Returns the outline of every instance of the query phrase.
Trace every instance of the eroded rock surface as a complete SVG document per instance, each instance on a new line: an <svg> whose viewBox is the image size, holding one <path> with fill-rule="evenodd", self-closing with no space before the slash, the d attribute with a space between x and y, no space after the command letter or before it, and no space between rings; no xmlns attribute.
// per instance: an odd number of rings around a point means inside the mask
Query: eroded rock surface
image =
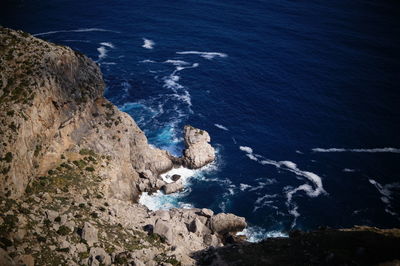
<svg viewBox="0 0 400 266"><path fill-rule="evenodd" d="M215 161L215 151L213 147L209 143L211 139L209 135L206 131L189 126L184 126L184 137L185 147L183 159L184 165L189 168L194 169L200 168L211 162Z"/></svg>

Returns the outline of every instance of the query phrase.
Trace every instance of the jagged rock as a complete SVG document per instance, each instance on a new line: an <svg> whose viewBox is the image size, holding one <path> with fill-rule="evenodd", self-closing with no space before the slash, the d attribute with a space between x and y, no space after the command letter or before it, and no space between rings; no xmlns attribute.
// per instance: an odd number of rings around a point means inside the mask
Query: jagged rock
<svg viewBox="0 0 400 266"><path fill-rule="evenodd" d="M54 222L54 219L58 217L59 215L59 213L55 211L51 210L46 210L46 215L47 219L48 219L52 222Z"/></svg>
<svg viewBox="0 0 400 266"><path fill-rule="evenodd" d="M210 222L210 229L219 234L223 234L237 232L242 231L247 225L246 221L245 223L245 218L237 216L233 214L229 213L228 214L222 213L220 213L216 215L211 217Z"/></svg>
<svg viewBox="0 0 400 266"><path fill-rule="evenodd" d="M161 219L158 219L155 223L153 230L153 233L157 234L164 238L167 242L171 244L174 243L174 235L172 229L172 225L166 222Z"/></svg>
<svg viewBox="0 0 400 266"><path fill-rule="evenodd" d="M165 184L162 188L162 189L165 194L169 194L174 193L178 191L183 190L184 188L183 184L181 180L178 180L178 181L171 183Z"/></svg>
<svg viewBox="0 0 400 266"><path fill-rule="evenodd" d="M211 233L210 229L206 227L204 223L202 223L197 217L189 224L188 229L189 231L194 233L198 235L199 236L209 234Z"/></svg>
<svg viewBox="0 0 400 266"><path fill-rule="evenodd" d="M210 140L210 136L209 136L208 132L187 125L184 128L184 135L185 147L183 159L184 165L189 168L194 169L200 168L211 162L215 160L215 151L213 147L209 144Z"/></svg>
<svg viewBox="0 0 400 266"><path fill-rule="evenodd" d="M181 176L177 174L173 174L175 175L172 175L171 180L176 181L180 179L181 177Z"/></svg>
<svg viewBox="0 0 400 266"><path fill-rule="evenodd" d="M213 216L214 212L213 211L209 209L204 208L202 209L201 210L200 214L206 217L209 217Z"/></svg>
<svg viewBox="0 0 400 266"><path fill-rule="evenodd" d="M85 221L84 226L82 229L82 236L81 234L82 239L86 241L89 246L91 246L96 242L98 242L98 229L97 229L91 224Z"/></svg>
<svg viewBox="0 0 400 266"><path fill-rule="evenodd" d="M101 264L102 265L111 265L111 258L109 254L102 248L96 247L92 247L90 250L90 257L89 261L91 262L91 265Z"/></svg>

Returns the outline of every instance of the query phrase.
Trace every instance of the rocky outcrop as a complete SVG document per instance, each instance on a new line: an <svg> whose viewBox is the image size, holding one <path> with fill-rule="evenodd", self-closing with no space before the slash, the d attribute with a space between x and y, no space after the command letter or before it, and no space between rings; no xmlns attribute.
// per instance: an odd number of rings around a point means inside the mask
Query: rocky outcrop
<svg viewBox="0 0 400 266"><path fill-rule="evenodd" d="M162 189L165 194L169 194L177 192L183 190L184 188L182 181L178 180L178 181L166 184L162 187Z"/></svg>
<svg viewBox="0 0 400 266"><path fill-rule="evenodd" d="M210 228L215 232L219 234L223 234L232 233L243 231L246 227L247 225L244 218L228 213L229 214L221 213L211 217L210 222Z"/></svg>
<svg viewBox="0 0 400 266"><path fill-rule="evenodd" d="M184 152L183 161L184 165L189 168L194 169L200 168L211 162L215 160L215 151L213 147L209 144L210 140L210 136L206 131L189 126L184 126L184 136L185 148Z"/></svg>

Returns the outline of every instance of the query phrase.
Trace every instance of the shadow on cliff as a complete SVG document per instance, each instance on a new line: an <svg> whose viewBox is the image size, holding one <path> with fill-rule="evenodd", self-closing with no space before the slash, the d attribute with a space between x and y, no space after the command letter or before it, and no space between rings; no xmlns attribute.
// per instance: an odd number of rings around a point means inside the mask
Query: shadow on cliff
<svg viewBox="0 0 400 266"><path fill-rule="evenodd" d="M253 243L245 242L233 244L218 248L214 248L194 253L193 256L197 261L199 265L400 265L400 229L389 229L385 230L368 227L354 227L356 228L338 230L332 229L323 229L311 232L292 231L289 238L270 238L258 243Z"/></svg>

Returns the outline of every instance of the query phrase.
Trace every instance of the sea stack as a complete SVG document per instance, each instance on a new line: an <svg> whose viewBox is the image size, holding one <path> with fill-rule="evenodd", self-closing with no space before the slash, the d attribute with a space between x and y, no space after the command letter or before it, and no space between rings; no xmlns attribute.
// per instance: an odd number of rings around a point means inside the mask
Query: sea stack
<svg viewBox="0 0 400 266"><path fill-rule="evenodd" d="M184 128L184 137L185 147L183 159L183 163L185 167L192 169L197 169L202 167L215 160L215 151L213 147L209 143L211 139L209 135L206 131L187 125Z"/></svg>

